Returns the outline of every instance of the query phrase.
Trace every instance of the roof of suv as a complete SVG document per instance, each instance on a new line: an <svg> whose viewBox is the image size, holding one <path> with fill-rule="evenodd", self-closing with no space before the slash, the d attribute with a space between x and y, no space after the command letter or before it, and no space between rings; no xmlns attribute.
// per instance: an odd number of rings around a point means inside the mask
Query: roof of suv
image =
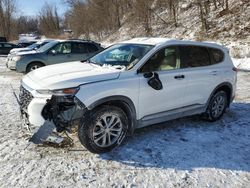
<svg viewBox="0 0 250 188"><path fill-rule="evenodd" d="M68 40L64 40L67 41L80 42L91 43L95 44L100 45L100 44L96 42L91 40L79 39L66 39Z"/></svg>
<svg viewBox="0 0 250 188"><path fill-rule="evenodd" d="M180 40L165 38L159 38L149 37L145 37L143 38L133 38L133 39L121 42L122 43L142 44L149 45L160 45L167 42L171 42L173 44L182 44L195 45L199 45L211 47L226 49L224 46L217 44L213 42L202 42L194 41Z"/></svg>
<svg viewBox="0 0 250 188"><path fill-rule="evenodd" d="M168 41L172 39L164 38L155 38L149 37L145 37L143 38L134 38L130 40L124 41L121 43L125 43L140 44L155 45L157 45Z"/></svg>

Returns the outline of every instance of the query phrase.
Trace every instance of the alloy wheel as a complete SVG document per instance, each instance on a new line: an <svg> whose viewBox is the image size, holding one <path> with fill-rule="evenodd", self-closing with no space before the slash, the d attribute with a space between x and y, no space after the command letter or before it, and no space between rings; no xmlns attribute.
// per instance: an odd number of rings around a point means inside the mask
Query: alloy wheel
<svg viewBox="0 0 250 188"><path fill-rule="evenodd" d="M226 101L224 97L220 95L216 97L213 102L211 110L212 116L215 118L219 117L223 113L226 103Z"/></svg>
<svg viewBox="0 0 250 188"><path fill-rule="evenodd" d="M113 113L107 113L102 116L96 124L93 130L93 134L94 142L97 146L104 148L104 147L108 147L115 143L119 138L122 132L122 123L120 117Z"/></svg>
<svg viewBox="0 0 250 188"><path fill-rule="evenodd" d="M30 71L36 70L37 69L41 67L37 65L33 65L30 69Z"/></svg>

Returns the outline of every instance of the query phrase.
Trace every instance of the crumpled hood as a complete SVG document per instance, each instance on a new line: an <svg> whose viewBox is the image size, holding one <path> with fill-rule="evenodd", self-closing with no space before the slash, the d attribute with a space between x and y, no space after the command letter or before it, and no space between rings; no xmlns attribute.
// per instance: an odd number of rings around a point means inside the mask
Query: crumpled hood
<svg viewBox="0 0 250 188"><path fill-rule="evenodd" d="M76 87L80 85L85 84L102 81L116 79L119 77L121 70L116 69L112 67L103 67L87 63L77 62L68 62L70 63L65 63L43 67L29 73L23 79L24 84L33 89L48 89L52 90L65 88Z"/></svg>

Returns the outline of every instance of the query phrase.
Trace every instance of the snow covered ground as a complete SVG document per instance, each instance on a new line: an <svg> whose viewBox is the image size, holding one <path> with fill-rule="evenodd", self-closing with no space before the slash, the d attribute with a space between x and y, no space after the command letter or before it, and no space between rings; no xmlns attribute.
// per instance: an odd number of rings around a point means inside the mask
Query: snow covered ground
<svg viewBox="0 0 250 188"><path fill-rule="evenodd" d="M243 58L239 59L233 59L234 65L238 68L244 70L249 70L250 72L250 58Z"/></svg>
<svg viewBox="0 0 250 188"><path fill-rule="evenodd" d="M25 129L21 127L21 122L19 115L18 106L13 96L12 89L18 91L20 79L22 75L6 69L4 58L0 58L0 170L0 187L95 187L238 187L249 187L250 181L250 72L238 72L238 86L236 99L221 121L211 123L205 122L196 117L185 118L164 123L137 130L133 136L128 138L123 145L109 153L101 155L91 154L82 147L75 136L71 135L74 139L74 145L61 147L28 145L27 140L28 136ZM249 63L249 60L235 60L236 64L241 66L239 62Z"/></svg>

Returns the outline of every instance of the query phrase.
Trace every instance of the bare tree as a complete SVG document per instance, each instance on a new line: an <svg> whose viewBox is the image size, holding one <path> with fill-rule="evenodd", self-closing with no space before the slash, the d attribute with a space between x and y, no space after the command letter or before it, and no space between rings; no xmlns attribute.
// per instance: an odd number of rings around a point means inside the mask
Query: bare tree
<svg viewBox="0 0 250 188"><path fill-rule="evenodd" d="M60 19L58 15L58 13L56 7L46 3L43 8L42 8L38 17L39 19L39 30L44 34L50 36L54 36L59 34L60 32Z"/></svg>
<svg viewBox="0 0 250 188"><path fill-rule="evenodd" d="M29 33L38 31L38 20L35 18L25 16L21 16L18 18L16 18L15 22L16 30L17 34L25 33Z"/></svg>
<svg viewBox="0 0 250 188"><path fill-rule="evenodd" d="M146 32L146 34L150 35L151 29L151 17L152 15L151 6L153 2L152 0L136 0L134 3L134 12L135 16L137 19L137 21L143 25Z"/></svg>
<svg viewBox="0 0 250 188"><path fill-rule="evenodd" d="M207 32L209 28L208 20L208 16L210 9L210 5L209 0L196 0L196 4L198 5L199 14L201 23L201 29L202 31L206 31Z"/></svg>
<svg viewBox="0 0 250 188"><path fill-rule="evenodd" d="M13 24L13 17L15 10L15 1L13 0L0 0L0 33L9 39L12 37L11 34L11 27Z"/></svg>
<svg viewBox="0 0 250 188"><path fill-rule="evenodd" d="M228 11L229 9L229 1L227 0L213 0L213 4L214 4L216 10L218 7L222 7L224 11Z"/></svg>
<svg viewBox="0 0 250 188"><path fill-rule="evenodd" d="M89 37L89 34L92 33L97 35L101 37L105 34L107 34L121 27L122 21L121 21L124 14L127 13L127 9L131 8L131 0L87 0L89 1L81 0L65 0L70 6L70 11L67 12L65 17L66 17L65 23L74 31L76 35L83 34L87 37Z"/></svg>
<svg viewBox="0 0 250 188"><path fill-rule="evenodd" d="M178 12L179 4L179 0L167 0L167 6L169 10L170 15L170 19L174 21L175 26L177 27Z"/></svg>

